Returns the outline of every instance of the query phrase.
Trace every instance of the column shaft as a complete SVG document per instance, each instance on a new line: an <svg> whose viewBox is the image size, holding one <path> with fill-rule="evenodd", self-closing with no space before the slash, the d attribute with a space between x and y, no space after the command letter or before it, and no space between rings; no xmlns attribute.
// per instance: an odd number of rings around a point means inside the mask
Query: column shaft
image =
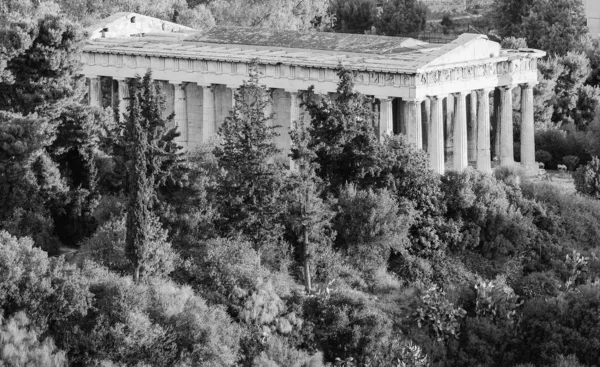
<svg viewBox="0 0 600 367"><path fill-rule="evenodd" d="M393 120L392 99L385 97L378 97L380 104L378 132L378 136L381 141L385 135L389 135L393 134Z"/></svg>
<svg viewBox="0 0 600 367"><path fill-rule="evenodd" d="M186 144L188 140L187 132L188 128L187 123L187 106L184 85L180 82L170 82L174 87L174 98L173 107L175 115L174 118L174 122L180 135L176 140L179 143Z"/></svg>
<svg viewBox="0 0 600 367"><path fill-rule="evenodd" d="M526 170L533 170L538 169L535 160L535 149L534 132L533 87L531 84L525 84L521 86L521 113L522 119L520 136L521 144L520 148L521 156L521 163Z"/></svg>
<svg viewBox="0 0 600 367"><path fill-rule="evenodd" d="M476 168L481 171L487 173L491 172L490 132L490 117L489 96L490 90L485 89L476 91L479 101L478 105L477 134L477 147Z"/></svg>
<svg viewBox="0 0 600 367"><path fill-rule="evenodd" d="M456 107L454 117L453 142L454 170L461 171L468 167L468 152L467 129L466 119L467 115L466 104L466 93L458 93L454 95L456 102Z"/></svg>
<svg viewBox="0 0 600 367"><path fill-rule="evenodd" d="M505 86L501 88L501 100L500 107L501 111L500 118L500 166L512 165L514 162L513 137L513 116L512 109L513 105L512 100L512 86Z"/></svg>
<svg viewBox="0 0 600 367"><path fill-rule="evenodd" d="M90 106L98 107L102 107L102 101L101 82L100 77L96 76L89 76L88 79L89 79L88 102Z"/></svg>
<svg viewBox="0 0 600 367"><path fill-rule="evenodd" d="M443 103L444 96L435 96L431 98L431 132L429 142L429 146L431 169L440 174L444 174L445 170L444 161L444 126Z"/></svg>
<svg viewBox="0 0 600 367"><path fill-rule="evenodd" d="M478 106L477 101L477 91L472 91L469 96L469 118L467 123L468 155L468 161L471 162L476 161L477 153L477 110Z"/></svg>
<svg viewBox="0 0 600 367"><path fill-rule="evenodd" d="M124 121L124 115L128 113L127 109L129 105L129 86L126 78L122 78L112 78L117 81L117 95L118 113L118 117L119 121Z"/></svg>
<svg viewBox="0 0 600 367"><path fill-rule="evenodd" d="M216 135L215 116L214 93L214 87L211 85L202 85L202 142L208 142L212 137Z"/></svg>
<svg viewBox="0 0 600 367"><path fill-rule="evenodd" d="M421 101L407 101L405 107L408 112L407 114L406 125L408 141L412 144L414 144L418 149L422 149L422 122L421 105Z"/></svg>
<svg viewBox="0 0 600 367"><path fill-rule="evenodd" d="M499 88L495 88L493 96L493 129L494 133L493 144L493 157L499 161L501 153L500 151L501 123L501 92Z"/></svg>
<svg viewBox="0 0 600 367"><path fill-rule="evenodd" d="M423 146L425 150L429 152L429 148L431 117L431 101L428 97L422 104L422 126Z"/></svg>
<svg viewBox="0 0 600 367"><path fill-rule="evenodd" d="M402 99L399 103L398 107L400 114L400 133L407 135L408 135L408 123L410 120L410 116L409 112L408 101L404 99Z"/></svg>

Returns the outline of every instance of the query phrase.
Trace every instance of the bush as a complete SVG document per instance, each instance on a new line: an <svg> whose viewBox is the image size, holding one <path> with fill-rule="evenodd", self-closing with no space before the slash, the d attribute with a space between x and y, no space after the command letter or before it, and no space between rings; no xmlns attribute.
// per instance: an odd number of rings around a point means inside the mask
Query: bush
<svg viewBox="0 0 600 367"><path fill-rule="evenodd" d="M573 132L568 132L560 130L537 131L535 137L536 157L536 161L542 162L550 169L556 169L557 165L562 163L565 156L575 156L579 158L580 162L585 163L589 160L589 155L586 151L585 136L583 133ZM550 158L546 155L538 157L537 151L544 151L550 154Z"/></svg>
<svg viewBox="0 0 600 367"><path fill-rule="evenodd" d="M536 150L535 155L536 162L540 162L544 164L546 167L550 168L550 165L552 161L552 155L548 152L544 150Z"/></svg>
<svg viewBox="0 0 600 367"><path fill-rule="evenodd" d="M574 175L574 181L576 190L583 195L597 199L600 199L600 159L597 157L593 157L591 161L586 165L578 168Z"/></svg>
<svg viewBox="0 0 600 367"><path fill-rule="evenodd" d="M567 167L569 171L575 171L579 162L579 157L571 155L569 155L564 157L563 157L562 161Z"/></svg>
<svg viewBox="0 0 600 367"><path fill-rule="evenodd" d="M86 257L114 271L124 274L131 271L131 264L125 255L125 244L126 228L125 217L117 219L112 219L99 228L95 234L84 242L80 251ZM167 231L163 229L157 217L153 215L150 220L148 228L148 248L153 249L143 261L145 265L144 270L144 274L151 276L165 276L173 271L177 257L170 244L167 239Z"/></svg>
<svg viewBox="0 0 600 367"><path fill-rule="evenodd" d="M405 207L401 210L396 199L389 191L384 189L377 192L370 189L365 191L359 190L353 185L347 185L341 190L338 202L338 214L334 224L334 228L338 234L336 242L338 246L346 251L352 264L364 272L376 269L386 265L391 249L398 251L407 245L407 233L410 223L409 209Z"/></svg>
<svg viewBox="0 0 600 367"><path fill-rule="evenodd" d="M306 352L291 347L283 338L276 336L272 336L267 339L264 351L257 357L253 361L253 367L277 367L281 366L298 367L323 367L325 366L322 361L323 357L321 353L318 353L311 355Z"/></svg>
<svg viewBox="0 0 600 367"><path fill-rule="evenodd" d="M4 321L0 315L0 365L5 366L31 366L60 367L67 366L67 360L64 352L57 350L52 340L48 338L40 342L37 334L34 329L30 329L30 321L24 313L20 312Z"/></svg>

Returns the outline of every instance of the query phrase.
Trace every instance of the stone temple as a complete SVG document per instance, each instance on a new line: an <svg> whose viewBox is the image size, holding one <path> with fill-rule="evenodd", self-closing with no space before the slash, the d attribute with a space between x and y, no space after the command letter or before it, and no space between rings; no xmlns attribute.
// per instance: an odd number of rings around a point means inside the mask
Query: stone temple
<svg viewBox="0 0 600 367"><path fill-rule="evenodd" d="M470 165L489 173L494 165L514 165L513 122L513 91L519 88L522 121L520 132L520 165L529 170L535 170L533 87L538 81L537 61L546 54L534 49L505 50L482 34L464 34L453 42L445 45L431 44L408 38L365 35L239 28L231 27L199 31L176 24L134 13L118 13L88 28L89 38L82 53L83 73L89 80L89 104L99 106L118 105L121 113L125 112L128 92L126 81L151 69L154 79L162 83L167 97L167 114L175 113L175 122L180 132L179 143L191 151L212 138L232 107L236 90L248 76L248 63L257 59L263 76L261 82L270 88L273 102L269 109L275 113L274 123L282 127L277 143L285 154L280 158L286 160L291 145L289 131L305 114L300 105L302 92L314 85L316 92L324 95L336 93L338 79L335 70L340 62L353 71L356 91L374 97L373 109L380 115L374 126L379 136L404 133L411 143L429 153L432 169L442 174L447 169L461 170Z"/></svg>

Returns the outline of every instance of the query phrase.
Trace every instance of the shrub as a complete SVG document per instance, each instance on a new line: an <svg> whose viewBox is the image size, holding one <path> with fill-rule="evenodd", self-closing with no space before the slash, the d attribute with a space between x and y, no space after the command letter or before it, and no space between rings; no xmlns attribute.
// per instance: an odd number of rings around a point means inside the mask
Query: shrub
<svg viewBox="0 0 600 367"><path fill-rule="evenodd" d="M536 154L536 161L542 162L550 169L555 169L557 164L562 164L564 156L575 156L579 158L581 163L587 163L589 156L585 149L585 135L582 133L551 129L552 130L540 131L536 132L535 138ZM538 151L546 151L550 156L546 155L538 157Z"/></svg>
<svg viewBox="0 0 600 367"><path fill-rule="evenodd" d="M325 366L322 361L323 357L321 353L317 353L312 355L306 352L294 348L287 343L285 339L277 336L272 336L267 339L264 351L254 359L252 366L255 367L277 367L281 366L298 367L321 367Z"/></svg>
<svg viewBox="0 0 600 367"><path fill-rule="evenodd" d="M443 341L447 339L451 336L457 338L459 334L460 320L465 317L466 313L462 308L457 308L445 298L446 293L434 285L424 292L421 298L422 304L416 311L416 318L419 327L427 326L433 333L438 341Z"/></svg>
<svg viewBox="0 0 600 367"><path fill-rule="evenodd" d="M125 217L117 219L113 219L101 226L93 236L84 242L81 249L81 253L86 257L112 270L124 274L132 269L131 263L125 255L125 242L126 230ZM156 216L152 215L147 229L148 243L147 247L152 251L146 251L146 257L140 261L144 264L143 271L146 276L165 276L172 272L174 268L177 256L171 247L171 243L167 240L168 232L162 228L161 224Z"/></svg>
<svg viewBox="0 0 600 367"><path fill-rule="evenodd" d="M569 155L563 157L562 161L567 167L569 171L575 171L579 162L579 157L571 155Z"/></svg>
<svg viewBox="0 0 600 367"><path fill-rule="evenodd" d="M364 271L372 270L385 265L389 257L390 249L397 251L406 246L408 228L410 224L410 219L407 208L400 209L397 201L389 191L384 189L377 192L370 189L366 190L357 190L355 185L347 185L341 190L338 202L338 214L334 224L334 228L338 234L336 244L346 251L353 265Z"/></svg>
<svg viewBox="0 0 600 367"><path fill-rule="evenodd" d="M544 150L536 150L535 154L535 158L537 162L540 162L549 167L551 162L552 162L552 155L548 152Z"/></svg>
<svg viewBox="0 0 600 367"><path fill-rule="evenodd" d="M4 231L0 231L0 308L4 309L6 315L10 316L17 311L24 311L31 318L33 326L40 330L45 331L49 323L62 326L71 321L86 314L91 300L87 285L87 281L75 267L64 262L64 258L48 258L47 253L42 250L34 248L31 240L27 238L16 239Z"/></svg>
<svg viewBox="0 0 600 367"><path fill-rule="evenodd" d="M578 168L574 175L574 181L576 190L582 194L596 199L600 199L600 159L597 157L593 157L591 161L586 165Z"/></svg>
<svg viewBox="0 0 600 367"><path fill-rule="evenodd" d="M57 350L52 340L48 337L43 341L38 341L38 334L32 329L30 329L30 321L24 313L20 312L4 321L0 315L0 365L5 366L31 366L60 367L67 366L67 360L64 352Z"/></svg>

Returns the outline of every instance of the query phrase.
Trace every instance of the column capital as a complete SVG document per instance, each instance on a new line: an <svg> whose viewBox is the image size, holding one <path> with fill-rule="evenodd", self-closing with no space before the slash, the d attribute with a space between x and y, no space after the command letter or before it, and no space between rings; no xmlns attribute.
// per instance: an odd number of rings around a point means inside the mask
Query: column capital
<svg viewBox="0 0 600 367"><path fill-rule="evenodd" d="M463 96L465 97L472 92L469 91L460 91L456 92L450 93L453 97L459 97Z"/></svg>
<svg viewBox="0 0 600 367"><path fill-rule="evenodd" d="M183 86L187 83L182 81L169 80L168 83L176 86L180 86L179 85Z"/></svg>
<svg viewBox="0 0 600 367"><path fill-rule="evenodd" d="M407 103L412 103L416 104L421 103L428 98L425 97L423 98L409 98L403 99L405 98L401 99Z"/></svg>
<svg viewBox="0 0 600 367"><path fill-rule="evenodd" d="M228 84L227 83L226 88L233 89L237 89L242 85L238 84Z"/></svg>
<svg viewBox="0 0 600 367"><path fill-rule="evenodd" d="M122 81L127 81L128 79L132 79L134 78L130 78L119 76L113 76L112 78L113 80Z"/></svg>
<svg viewBox="0 0 600 367"><path fill-rule="evenodd" d="M520 89L529 89L534 87L539 83L536 81L529 81L531 82L522 83L518 85L522 88Z"/></svg>
<svg viewBox="0 0 600 367"><path fill-rule="evenodd" d="M481 89L474 90L478 93L478 95L488 94L494 91L495 88L483 88Z"/></svg>
<svg viewBox="0 0 600 367"><path fill-rule="evenodd" d="M284 89L283 88L284 92L292 94L293 93L298 94L302 91L301 90L295 89Z"/></svg>
<svg viewBox="0 0 600 367"><path fill-rule="evenodd" d="M393 97L385 96L374 96L375 98L381 102L382 101L392 101Z"/></svg>
<svg viewBox="0 0 600 367"><path fill-rule="evenodd" d="M511 91L517 86L513 84L510 84L506 85L496 87L502 91Z"/></svg>
<svg viewBox="0 0 600 367"><path fill-rule="evenodd" d="M85 74L84 77L90 79L96 79L100 77L99 75Z"/></svg>
<svg viewBox="0 0 600 367"><path fill-rule="evenodd" d="M426 97L433 101L440 101L447 97L449 95L447 94L439 94L441 95L428 96Z"/></svg>
<svg viewBox="0 0 600 367"><path fill-rule="evenodd" d="M211 83L199 82L195 82L199 87L213 89L215 85Z"/></svg>

